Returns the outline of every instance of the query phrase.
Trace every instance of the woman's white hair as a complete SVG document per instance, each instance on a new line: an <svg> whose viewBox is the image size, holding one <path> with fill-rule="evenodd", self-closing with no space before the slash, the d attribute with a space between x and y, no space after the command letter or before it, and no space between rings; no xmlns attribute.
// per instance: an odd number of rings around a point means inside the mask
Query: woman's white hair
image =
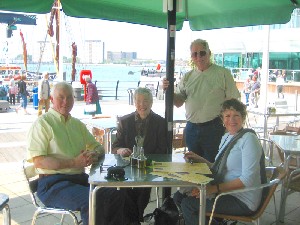
<svg viewBox="0 0 300 225"><path fill-rule="evenodd" d="M136 100L136 96L139 94L146 96L152 103L153 101L152 91L148 88L140 87L136 89L133 96L134 98L134 100Z"/></svg>

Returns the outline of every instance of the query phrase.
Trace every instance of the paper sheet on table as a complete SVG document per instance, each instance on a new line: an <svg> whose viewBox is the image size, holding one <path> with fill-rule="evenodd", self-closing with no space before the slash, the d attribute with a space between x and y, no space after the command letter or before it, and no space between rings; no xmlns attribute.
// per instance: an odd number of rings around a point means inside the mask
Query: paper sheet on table
<svg viewBox="0 0 300 225"><path fill-rule="evenodd" d="M185 172L201 174L212 174L209 168L206 163L193 163L193 164L182 162L152 162L153 172L169 172L167 173L176 172Z"/></svg>
<svg viewBox="0 0 300 225"><path fill-rule="evenodd" d="M179 180L193 183L198 184L205 184L209 183L209 182L214 179L205 176L201 174L192 173L186 172L174 172L170 173L166 172L151 172L152 175L154 175L162 177L170 178Z"/></svg>

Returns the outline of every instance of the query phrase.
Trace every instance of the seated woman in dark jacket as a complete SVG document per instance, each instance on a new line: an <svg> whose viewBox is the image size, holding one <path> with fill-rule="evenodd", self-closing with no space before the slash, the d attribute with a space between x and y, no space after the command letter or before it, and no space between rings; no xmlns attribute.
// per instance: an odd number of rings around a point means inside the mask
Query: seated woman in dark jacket
<svg viewBox="0 0 300 225"><path fill-rule="evenodd" d="M118 128L115 140L112 147L112 154L119 154L125 157L132 155L133 145L145 148L144 149L145 155L150 154L167 154L167 128L165 119L152 111L151 109L153 102L152 94L150 89L140 87L135 90L134 95L134 99L136 111L130 114L124 116L119 119ZM136 212L130 212L132 215L132 222L143 221L143 213L149 201L151 188L137 188L135 189L128 189L128 193L136 207Z"/></svg>

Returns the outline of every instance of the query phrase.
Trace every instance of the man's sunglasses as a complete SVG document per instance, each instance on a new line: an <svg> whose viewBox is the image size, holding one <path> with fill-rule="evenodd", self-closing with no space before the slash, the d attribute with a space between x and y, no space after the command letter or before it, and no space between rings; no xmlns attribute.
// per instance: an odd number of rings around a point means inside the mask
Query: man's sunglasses
<svg viewBox="0 0 300 225"><path fill-rule="evenodd" d="M191 55L191 57L196 58L198 55L198 57L202 57L206 56L207 52L205 51L200 51L198 52L193 52Z"/></svg>

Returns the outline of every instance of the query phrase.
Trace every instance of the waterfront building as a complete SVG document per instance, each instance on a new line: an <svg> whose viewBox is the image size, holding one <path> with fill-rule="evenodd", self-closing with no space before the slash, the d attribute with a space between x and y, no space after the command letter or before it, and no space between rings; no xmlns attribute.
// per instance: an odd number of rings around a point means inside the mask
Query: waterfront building
<svg viewBox="0 0 300 225"><path fill-rule="evenodd" d="M108 51L107 54L107 62L112 63L126 62L131 61L135 59L137 59L137 52L116 52Z"/></svg>
<svg viewBox="0 0 300 225"><path fill-rule="evenodd" d="M82 63L93 64L103 63L104 62L104 58L105 44L100 40L85 40L84 43L84 48L82 48L84 57L80 58L80 59Z"/></svg>
<svg viewBox="0 0 300 225"><path fill-rule="evenodd" d="M231 69L234 75L244 79L247 75L248 68L255 69L262 66L262 58L264 46L264 38L266 26L250 26L252 27L232 28L208 31L203 33L205 37L209 42L213 55L214 61L218 64ZM300 81L300 13L300 9L295 9L291 16L290 22L286 24L280 24L270 25L269 54L269 70L286 70L286 80L296 81Z"/></svg>

